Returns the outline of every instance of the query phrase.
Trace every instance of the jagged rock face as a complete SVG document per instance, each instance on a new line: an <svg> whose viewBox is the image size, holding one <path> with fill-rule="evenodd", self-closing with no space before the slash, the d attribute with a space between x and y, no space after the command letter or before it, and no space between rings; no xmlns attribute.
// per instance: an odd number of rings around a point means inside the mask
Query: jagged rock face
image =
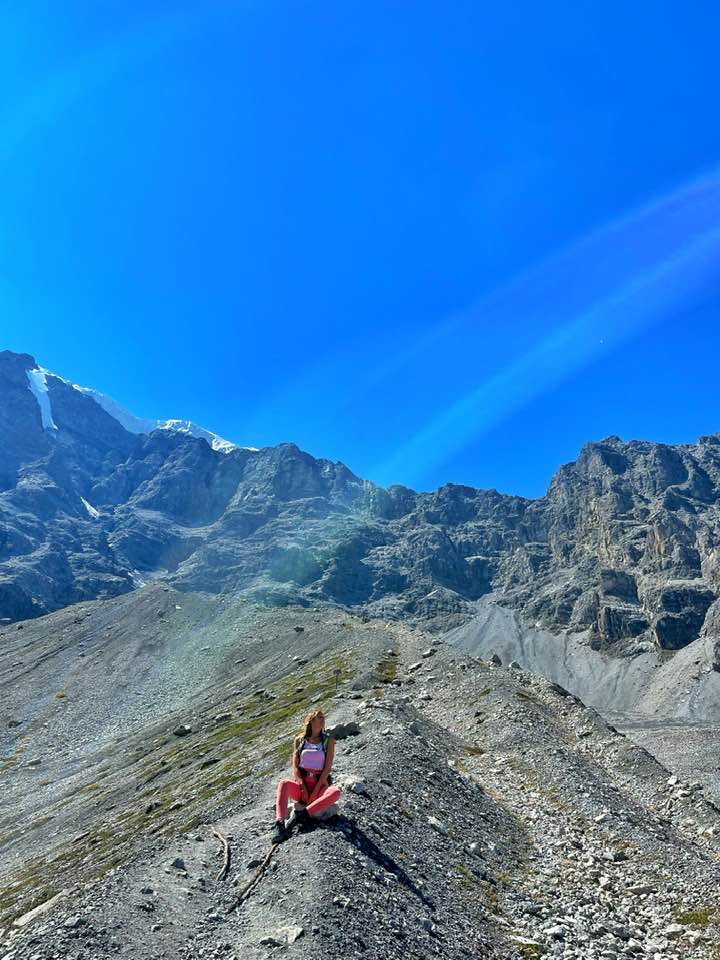
<svg viewBox="0 0 720 960"><path fill-rule="evenodd" d="M652 642L672 651L697 639L720 587L720 437L705 437L695 445L669 446L611 438L584 446L576 462L559 468L545 497L535 501L452 484L424 494L397 485L384 490L353 475L343 464L313 458L290 443L260 450L214 451L205 440L159 430L149 434L131 434L91 397L49 374L45 383L54 425L49 429L27 375L38 367L31 356L0 352L0 617L15 619L34 616L82 599L116 595L154 577L165 577L182 589L241 592L270 604L333 602L387 617L437 618L443 623L468 615L474 601L491 592L549 630L591 630L595 643L621 653Z"/></svg>

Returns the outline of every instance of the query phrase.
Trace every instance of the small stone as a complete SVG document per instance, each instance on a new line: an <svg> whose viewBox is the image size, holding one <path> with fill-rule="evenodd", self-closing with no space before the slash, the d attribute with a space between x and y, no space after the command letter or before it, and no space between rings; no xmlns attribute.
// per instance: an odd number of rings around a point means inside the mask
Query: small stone
<svg viewBox="0 0 720 960"><path fill-rule="evenodd" d="M75 915L68 918L64 921L63 926L66 929L76 929L80 927L84 922L83 918L79 915Z"/></svg>
<svg viewBox="0 0 720 960"><path fill-rule="evenodd" d="M173 730L173 734L178 737L183 737L191 733L192 733L192 729L189 725L185 724L180 724Z"/></svg>
<svg viewBox="0 0 720 960"><path fill-rule="evenodd" d="M447 837L449 836L449 832L446 826L439 820L435 817L431 815L427 819L428 824L437 832L443 836Z"/></svg>
<svg viewBox="0 0 720 960"><path fill-rule="evenodd" d="M489 659L489 663L493 664L497 666L502 666L502 661L500 657L499 657L497 653L492 653Z"/></svg>
<svg viewBox="0 0 720 960"><path fill-rule="evenodd" d="M180 871L185 871L186 869L185 863L183 859L178 857L173 860L170 865L173 868Z"/></svg>
<svg viewBox="0 0 720 960"><path fill-rule="evenodd" d="M365 796L369 796L365 784L361 781L353 781L347 786L348 791L353 793L357 795Z"/></svg>

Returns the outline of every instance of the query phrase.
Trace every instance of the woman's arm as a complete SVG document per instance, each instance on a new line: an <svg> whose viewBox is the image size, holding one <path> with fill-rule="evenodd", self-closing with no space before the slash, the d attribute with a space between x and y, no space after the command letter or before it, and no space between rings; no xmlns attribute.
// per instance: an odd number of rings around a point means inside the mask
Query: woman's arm
<svg viewBox="0 0 720 960"><path fill-rule="evenodd" d="M299 765L299 748L300 744L295 740L293 746L292 764L294 780L302 786L303 782L302 774Z"/></svg>
<svg viewBox="0 0 720 960"><path fill-rule="evenodd" d="M327 785L327 781L333 765L335 748L335 739L331 737L328 740L324 766L317 784L318 787Z"/></svg>

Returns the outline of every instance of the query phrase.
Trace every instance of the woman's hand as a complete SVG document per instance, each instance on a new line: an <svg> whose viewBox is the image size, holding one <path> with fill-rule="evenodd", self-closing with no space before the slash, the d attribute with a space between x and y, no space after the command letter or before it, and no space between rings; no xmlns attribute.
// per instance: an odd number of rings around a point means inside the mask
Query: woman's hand
<svg viewBox="0 0 720 960"><path fill-rule="evenodd" d="M317 798L323 790L327 784L324 780L319 780L315 785L311 793L309 802L311 802Z"/></svg>

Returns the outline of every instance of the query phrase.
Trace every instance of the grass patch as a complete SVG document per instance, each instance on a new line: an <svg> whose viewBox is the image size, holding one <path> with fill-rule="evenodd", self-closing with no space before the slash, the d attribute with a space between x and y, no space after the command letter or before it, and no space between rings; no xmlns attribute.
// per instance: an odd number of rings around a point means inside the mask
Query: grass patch
<svg viewBox="0 0 720 960"><path fill-rule="evenodd" d="M537 706L544 706L543 702L535 695L524 690L520 690L515 692L516 698L522 701L531 703Z"/></svg>
<svg viewBox="0 0 720 960"><path fill-rule="evenodd" d="M491 884L485 884L485 894L488 905L488 908L490 912L496 915L500 915L502 913L497 892Z"/></svg>
<svg viewBox="0 0 720 960"><path fill-rule="evenodd" d="M378 663L377 668L381 682L385 684L390 684L396 679L398 667L397 656L392 656L385 654Z"/></svg>
<svg viewBox="0 0 720 960"><path fill-rule="evenodd" d="M515 944L516 949L524 960L535 960L544 956L545 952L543 948L539 945L527 944Z"/></svg>
<svg viewBox="0 0 720 960"><path fill-rule="evenodd" d="M715 922L718 918L718 906L707 906L676 913L675 920L679 924L702 928L706 927Z"/></svg>
<svg viewBox="0 0 720 960"><path fill-rule="evenodd" d="M111 869L131 860L139 839L150 834L170 838L212 822L227 804L243 792L249 778L262 778L290 765L293 735L299 732L302 717L309 704L333 696L339 683L353 676L349 658L339 655L324 658L321 670L313 662L300 674L295 672L268 686L273 698L260 702L251 694L237 705L240 716L219 725L210 720L217 707L210 703L197 732L182 739L164 737L141 755L118 756L118 771L110 774L106 765L95 773L96 781L79 787L63 804L76 803L75 820L89 824L75 831L87 833L76 844L67 830L66 838L13 872L0 892L0 928L50 898L61 889L102 877ZM105 812L101 830L91 825L99 810L113 806L112 813ZM150 800L161 803L151 816L144 813ZM209 758L218 761L201 771L198 761Z"/></svg>
<svg viewBox="0 0 720 960"><path fill-rule="evenodd" d="M455 866L455 870L460 876L462 885L467 888L471 888L475 886L477 882L471 870L464 863L457 863Z"/></svg>

